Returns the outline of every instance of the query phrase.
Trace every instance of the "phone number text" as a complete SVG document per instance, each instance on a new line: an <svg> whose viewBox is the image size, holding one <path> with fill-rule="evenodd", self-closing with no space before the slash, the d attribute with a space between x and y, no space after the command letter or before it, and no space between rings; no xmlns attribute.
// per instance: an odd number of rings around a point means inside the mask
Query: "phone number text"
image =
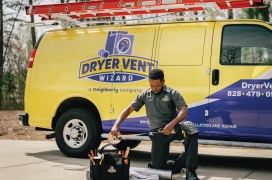
<svg viewBox="0 0 272 180"><path fill-rule="evenodd" d="M243 96L254 97L272 97L272 92L268 91L267 92L253 91L241 92L243 91L227 91L227 96L235 96L239 97Z"/></svg>

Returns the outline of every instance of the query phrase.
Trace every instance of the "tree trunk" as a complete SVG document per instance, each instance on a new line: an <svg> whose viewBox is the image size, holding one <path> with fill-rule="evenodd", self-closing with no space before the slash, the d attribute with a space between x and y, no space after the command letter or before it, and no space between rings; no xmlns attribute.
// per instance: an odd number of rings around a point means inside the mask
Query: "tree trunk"
<svg viewBox="0 0 272 180"><path fill-rule="evenodd" d="M2 98L3 100L2 93L2 87L3 71L3 61L4 63L3 54L3 48L4 50L3 46L4 48L3 43L3 5L1 0L0 2L0 9L1 7L0 12L0 109L1 111L2 103Z"/></svg>
<svg viewBox="0 0 272 180"><path fill-rule="evenodd" d="M34 47L36 43L36 38L35 27L31 27L31 31L32 41L32 46ZM34 23L34 17L35 16L31 15L31 23ZM33 1L31 0L29 0L29 5L33 5Z"/></svg>
<svg viewBox="0 0 272 180"><path fill-rule="evenodd" d="M65 2L65 0L61 0L60 1L60 3L64 3L69 3L69 0L66 0L67 1ZM76 0L76 2L77 2L77 1Z"/></svg>
<svg viewBox="0 0 272 180"><path fill-rule="evenodd" d="M228 19L233 19L233 9L228 9Z"/></svg>

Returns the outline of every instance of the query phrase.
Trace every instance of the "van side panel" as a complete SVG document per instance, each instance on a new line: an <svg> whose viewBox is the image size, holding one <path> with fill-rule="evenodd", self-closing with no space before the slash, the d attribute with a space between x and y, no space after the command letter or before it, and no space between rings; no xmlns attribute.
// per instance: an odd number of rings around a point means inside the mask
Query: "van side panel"
<svg viewBox="0 0 272 180"><path fill-rule="evenodd" d="M213 71L218 71L219 75L218 78L219 84L212 84L214 77L211 76L210 92L209 99L215 99L218 101L210 102L209 113L209 123L214 126L210 126L210 134L213 138L241 140L263 142L272 142L272 64L272 28L267 24L255 21L244 23L242 22L220 21L216 22L213 46L212 62L211 66ZM217 49L220 47L220 51Z"/></svg>
<svg viewBox="0 0 272 180"><path fill-rule="evenodd" d="M27 82L29 82L28 96L29 100L28 112L29 116L29 124L33 126L48 128L51 128L52 119L61 103L67 99L75 97L81 97L87 99L95 105L102 113L100 118L110 120L110 93L104 93L103 96L97 96L102 92L98 89L94 89L94 87L100 88L102 83L95 81L90 81L87 75L94 74L101 70L100 66L106 62L98 56L98 51L106 46L102 40L107 37L109 30L119 30L118 25L109 29L107 27L103 27L61 30L48 31L44 36L41 42L36 55L34 65L28 77ZM105 88L111 88L112 84L105 84Z"/></svg>

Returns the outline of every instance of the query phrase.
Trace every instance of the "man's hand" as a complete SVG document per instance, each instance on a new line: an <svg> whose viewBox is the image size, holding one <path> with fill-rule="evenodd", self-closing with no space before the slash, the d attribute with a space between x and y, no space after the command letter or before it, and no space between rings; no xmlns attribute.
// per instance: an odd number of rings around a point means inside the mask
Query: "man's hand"
<svg viewBox="0 0 272 180"><path fill-rule="evenodd" d="M130 114L135 110L134 107L130 106L129 106L125 108L119 116L113 126L111 130L111 134L112 136L116 136L117 139L119 137L117 136L121 134L120 131L120 125L128 116Z"/></svg>
<svg viewBox="0 0 272 180"><path fill-rule="evenodd" d="M174 128L174 126L169 123L169 124L165 126L162 132L166 135L170 135L172 132Z"/></svg>
<svg viewBox="0 0 272 180"><path fill-rule="evenodd" d="M111 135L114 136L118 137L119 134L120 136L120 130L119 126L115 125L114 124L111 130Z"/></svg>
<svg viewBox="0 0 272 180"><path fill-rule="evenodd" d="M120 131L119 126L115 124L112 128L110 133L108 135L108 140L110 144L116 144L120 143L122 135L121 137L121 135Z"/></svg>

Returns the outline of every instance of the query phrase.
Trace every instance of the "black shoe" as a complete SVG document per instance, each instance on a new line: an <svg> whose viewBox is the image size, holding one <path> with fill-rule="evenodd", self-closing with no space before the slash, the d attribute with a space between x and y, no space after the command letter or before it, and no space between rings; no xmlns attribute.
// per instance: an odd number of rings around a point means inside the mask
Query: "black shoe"
<svg viewBox="0 0 272 180"><path fill-rule="evenodd" d="M168 160L167 163L166 170L174 170L172 169L176 166L174 166L176 162L173 160Z"/></svg>
<svg viewBox="0 0 272 180"><path fill-rule="evenodd" d="M182 172L184 172L182 168L183 168L187 167L185 165L185 152L182 152L179 157L175 160L174 166L172 170L173 175L174 174L176 173L180 173L182 169Z"/></svg>
<svg viewBox="0 0 272 180"><path fill-rule="evenodd" d="M174 161L170 160L168 160L167 163L166 170L172 170L174 166ZM149 168L153 168L153 167L152 163L148 163L147 167Z"/></svg>
<svg viewBox="0 0 272 180"><path fill-rule="evenodd" d="M195 173L195 168L187 168L186 171L186 179L184 180L200 180L197 176L196 171Z"/></svg>

